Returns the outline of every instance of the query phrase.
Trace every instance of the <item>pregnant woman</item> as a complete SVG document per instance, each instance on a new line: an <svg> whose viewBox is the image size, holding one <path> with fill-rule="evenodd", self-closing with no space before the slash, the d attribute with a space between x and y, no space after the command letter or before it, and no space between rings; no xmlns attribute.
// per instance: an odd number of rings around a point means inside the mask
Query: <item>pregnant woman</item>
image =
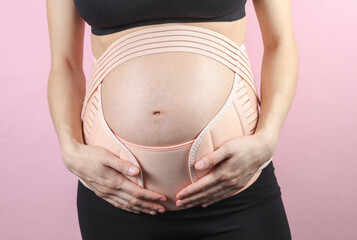
<svg viewBox="0 0 357 240"><path fill-rule="evenodd" d="M77 208L80 229L83 239L254 239L291 239L290 230L272 160L281 129L292 102L297 83L298 53L292 30L290 3L286 0L253 0L263 38L264 48L261 95L257 91L247 51L244 44L246 20L245 10L246 0L198 0L194 1L156 0L104 0L47 0L48 21L51 47L51 68L48 86L48 95L51 114L59 140L65 166L78 177ZM83 45L85 21L91 26L91 42L93 61L87 86L83 68Z"/></svg>

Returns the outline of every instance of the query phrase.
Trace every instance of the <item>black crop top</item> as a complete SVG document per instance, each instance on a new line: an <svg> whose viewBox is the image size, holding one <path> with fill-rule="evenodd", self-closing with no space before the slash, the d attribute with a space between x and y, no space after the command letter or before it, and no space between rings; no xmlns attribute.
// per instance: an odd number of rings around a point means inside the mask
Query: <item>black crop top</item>
<svg viewBox="0 0 357 240"><path fill-rule="evenodd" d="M180 22L202 22L225 21L230 21L237 20L245 16L245 5L247 0L74 0L75 7L80 15L91 27L91 32L96 35L104 35L135 27L153 24Z"/></svg>

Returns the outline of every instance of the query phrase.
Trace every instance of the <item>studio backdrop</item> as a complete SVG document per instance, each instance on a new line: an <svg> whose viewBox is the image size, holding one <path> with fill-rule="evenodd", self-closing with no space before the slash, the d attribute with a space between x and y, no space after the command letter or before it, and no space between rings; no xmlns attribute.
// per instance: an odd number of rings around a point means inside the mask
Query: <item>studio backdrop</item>
<svg viewBox="0 0 357 240"><path fill-rule="evenodd" d="M281 133L274 159L274 164L293 238L297 240L357 240L357 193L356 188L357 150L357 49L356 45L357 41L357 1L352 0L340 1L325 0L321 1L291 0L294 32L299 49L300 61L299 80L295 98ZM0 18L1 25L0 42L0 75L1 83L0 108L0 239L9 240L65 240L80 240L80 235L76 212L76 198L77 178L66 169L62 161L60 148L50 116L47 98L47 84L50 67L50 50L45 1L7 1L2 4ZM260 92L260 73L263 51L262 39L252 2L247 1L247 35L245 44L251 60L254 77ZM90 47L90 29L86 24L84 63L84 70L88 79L89 72L93 59Z"/></svg>

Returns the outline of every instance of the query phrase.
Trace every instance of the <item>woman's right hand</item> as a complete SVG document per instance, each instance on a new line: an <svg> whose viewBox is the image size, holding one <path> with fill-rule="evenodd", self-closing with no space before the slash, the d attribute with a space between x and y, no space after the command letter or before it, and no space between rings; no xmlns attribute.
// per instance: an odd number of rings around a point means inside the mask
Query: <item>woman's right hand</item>
<svg viewBox="0 0 357 240"><path fill-rule="evenodd" d="M140 170L135 165L128 161L121 159L106 149L93 145L88 145L77 142L62 150L62 157L66 168L85 182L92 190L95 194L114 206L128 211L138 213L143 212L151 214L154 214L161 209L165 212L165 207L157 202L161 198L166 201L165 195L145 189L128 179L125 175L134 176L138 174ZM134 167L134 173L129 172L130 167Z"/></svg>

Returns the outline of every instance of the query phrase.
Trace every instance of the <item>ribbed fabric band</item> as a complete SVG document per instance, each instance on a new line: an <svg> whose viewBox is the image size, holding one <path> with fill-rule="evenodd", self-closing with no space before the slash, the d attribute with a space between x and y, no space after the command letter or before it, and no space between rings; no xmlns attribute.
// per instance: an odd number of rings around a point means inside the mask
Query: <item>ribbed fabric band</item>
<svg viewBox="0 0 357 240"><path fill-rule="evenodd" d="M165 52L191 52L201 54L217 60L231 69L250 85L256 96L258 104L260 105L260 99L256 89L250 66L250 62L244 46L239 46L227 37L217 32L204 28L193 26L176 24L178 25L159 26L132 32L125 35L114 41L103 53L94 64L90 76L89 85L85 97L81 114L82 119L89 98L108 74L117 66L131 59L141 56Z"/></svg>
<svg viewBox="0 0 357 240"><path fill-rule="evenodd" d="M118 139L127 145L131 146L137 149L151 151L167 151L172 150L179 149L192 145L195 140L195 139L182 143L173 145L165 146L151 146L141 145L134 143L128 141L120 137L115 133L113 132Z"/></svg>

